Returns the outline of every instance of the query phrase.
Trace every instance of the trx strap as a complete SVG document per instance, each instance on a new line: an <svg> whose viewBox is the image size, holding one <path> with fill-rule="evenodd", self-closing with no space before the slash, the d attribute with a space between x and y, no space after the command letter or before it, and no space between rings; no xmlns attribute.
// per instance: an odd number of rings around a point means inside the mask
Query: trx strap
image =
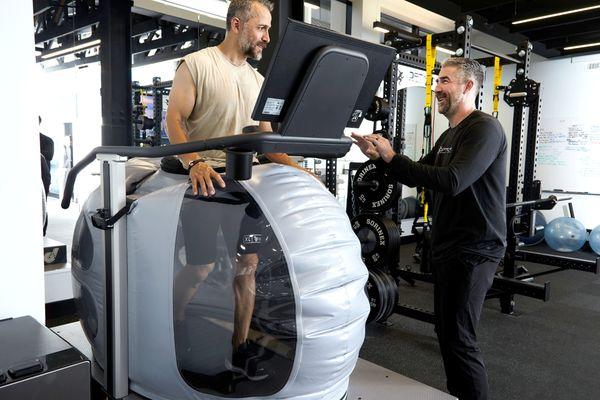
<svg viewBox="0 0 600 400"><path fill-rule="evenodd" d="M432 44L432 35L428 34L426 37L426 89L425 106L431 108L432 100L432 76L433 70L435 66L436 54L436 48Z"/></svg>
<svg viewBox="0 0 600 400"><path fill-rule="evenodd" d="M431 271L429 259L431 232L431 222L428 217L429 209L429 205L426 196L426 189L421 186L418 196L418 200L419 206L423 208L423 221L419 222L420 215L416 214L413 223L411 231L416 236L417 240L414 257L420 262L420 269L422 273L430 273ZM419 231L419 227L423 228Z"/></svg>
<svg viewBox="0 0 600 400"><path fill-rule="evenodd" d="M493 109L492 116L498 119L499 95L502 77L502 71L503 67L500 63L500 57L494 57L494 79L493 102Z"/></svg>
<svg viewBox="0 0 600 400"><path fill-rule="evenodd" d="M435 68L436 54L436 49L432 42L432 35L429 33L426 37L426 72L424 120L423 135L423 144L421 157L430 152L432 147L432 105L433 95L432 91L433 75L433 69ZM424 211L424 215L423 232L429 228L428 217L428 203L426 199L426 188L420 187L418 194L419 203ZM413 232L416 231L419 215L417 214L413 222Z"/></svg>
<svg viewBox="0 0 600 400"><path fill-rule="evenodd" d="M432 44L432 35L428 34L426 37L426 64L425 105L424 114L425 118L424 123L423 137L424 137L422 152L422 156L430 151L432 145L431 141L432 125L432 111L431 107L432 103L432 88L433 70L435 66L436 56L436 49Z"/></svg>
<svg viewBox="0 0 600 400"><path fill-rule="evenodd" d="M427 197L426 188L424 187L420 187L417 196L417 200L420 207L423 208L423 221L425 225L429 225L428 213L429 209L429 203ZM415 219L415 223L417 219L418 221L419 215L417 215Z"/></svg>

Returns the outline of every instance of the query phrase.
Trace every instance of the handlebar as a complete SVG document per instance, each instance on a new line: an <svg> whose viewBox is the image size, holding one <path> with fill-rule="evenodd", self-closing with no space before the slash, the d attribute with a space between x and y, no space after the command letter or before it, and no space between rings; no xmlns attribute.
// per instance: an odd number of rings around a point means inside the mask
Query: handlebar
<svg viewBox="0 0 600 400"><path fill-rule="evenodd" d="M113 154L128 157L162 157L208 150L221 150L232 147L238 148L259 153L287 153L291 155L299 155L329 158L336 158L345 155L350 149L352 142L350 138L343 136L338 139L290 136L282 136L276 133L249 133L205 140L157 147L104 146L97 147L76 164L69 172L66 181L61 206L64 210L69 207L76 178L79 172L96 159L98 154Z"/></svg>

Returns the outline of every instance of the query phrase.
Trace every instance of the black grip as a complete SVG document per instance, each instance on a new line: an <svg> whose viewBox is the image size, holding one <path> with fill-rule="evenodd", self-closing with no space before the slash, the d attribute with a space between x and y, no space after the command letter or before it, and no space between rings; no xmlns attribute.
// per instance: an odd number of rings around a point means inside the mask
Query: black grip
<svg viewBox="0 0 600 400"><path fill-rule="evenodd" d="M43 371L44 368L42 364L39 359L36 359L31 361L22 363L11 367L8 370L8 374L14 379L19 378L37 373Z"/></svg>
<svg viewBox="0 0 600 400"><path fill-rule="evenodd" d="M239 140L240 135L235 136L231 136L200 141L156 147L140 147L118 146L101 146L94 149L85 157L80 161L69 171L65 184L61 206L64 210L69 207L73 192L74 184L77 176L80 171L96 159L97 155L102 154L114 154L129 157L162 157L201 151L208 149L222 149L232 145L236 142L242 142L245 140ZM254 135L244 135L245 139ZM268 134L259 134L266 136Z"/></svg>

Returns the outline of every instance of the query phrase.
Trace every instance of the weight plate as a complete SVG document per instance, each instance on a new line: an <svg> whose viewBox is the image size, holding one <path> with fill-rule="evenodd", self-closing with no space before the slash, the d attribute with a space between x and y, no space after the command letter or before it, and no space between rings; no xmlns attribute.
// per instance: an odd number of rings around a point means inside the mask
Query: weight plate
<svg viewBox="0 0 600 400"><path fill-rule="evenodd" d="M372 268L372 273L380 279L383 284L384 288L384 293L382 296L382 301L385 305L380 314L376 320L376 322L385 322L389 317L393 311L395 305L393 301L393 288L389 279L388 280L389 275L382 270L378 268Z"/></svg>
<svg viewBox="0 0 600 400"><path fill-rule="evenodd" d="M401 190L399 183L385 172L382 167L373 161L367 161L358 168L353 179L353 193L355 201L359 208L374 211L383 211L388 209L393 206L396 201Z"/></svg>
<svg viewBox="0 0 600 400"><path fill-rule="evenodd" d="M388 307L385 312L382 316L382 320L380 322L386 321L394 312L399 299L398 288L397 284L394 278L389 274L385 272L382 272L381 276L387 284L388 288Z"/></svg>
<svg viewBox="0 0 600 400"><path fill-rule="evenodd" d="M403 200L404 201L407 207L407 211L406 218L414 218L416 215L418 207L418 203L416 197L412 196L407 196L409 197L403 198Z"/></svg>
<svg viewBox="0 0 600 400"><path fill-rule="evenodd" d="M370 303L370 312L366 322L378 321L382 316L388 307L387 294L387 289L382 279L376 271L369 271L369 277L365 286L365 290Z"/></svg>
<svg viewBox="0 0 600 400"><path fill-rule="evenodd" d="M406 199L402 198L398 203L398 218L401 219L406 219L408 214L408 205Z"/></svg>
<svg viewBox="0 0 600 400"><path fill-rule="evenodd" d="M377 268L370 269L370 273L374 275L374 279L381 281L382 288L380 296L381 299L380 302L382 304L381 311L376 317L375 322L384 322L390 306L390 289L387 280L385 279L384 272Z"/></svg>
<svg viewBox="0 0 600 400"><path fill-rule="evenodd" d="M397 226L391 219L372 214L360 214L352 219L351 224L354 231L361 243L361 253L364 263L369 267L394 264L397 260L399 251L400 241L400 232Z"/></svg>

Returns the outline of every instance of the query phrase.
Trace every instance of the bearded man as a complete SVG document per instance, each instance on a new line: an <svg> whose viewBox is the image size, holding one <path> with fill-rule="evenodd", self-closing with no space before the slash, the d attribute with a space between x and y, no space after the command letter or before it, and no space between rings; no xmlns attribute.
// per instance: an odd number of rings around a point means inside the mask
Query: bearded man
<svg viewBox="0 0 600 400"><path fill-rule="evenodd" d="M264 80L263 76L248 63L247 59L261 60L263 51L270 41L272 2L267 0L231 0L226 19L226 36L218 46L206 48L185 56L178 64L169 97L167 116L167 131L171 144L175 144L241 134L246 126L257 126L260 132L273 131L269 122L252 120L251 115ZM216 205L212 207L205 201L187 201L183 202L181 215L186 251L186 265L177 274L174 281L174 317L176 330L185 330L186 307L214 268L216 252L216 238L219 227L225 223L227 216L221 215ZM259 345L248 338L255 298L255 276L259 261L258 251L263 244L244 245L243 238L228 238L230 243L237 239L233 288L235 305L231 360L226 360L227 368L252 380L263 380L268 376L258 369L255 361L262 350ZM182 166L188 170L193 193L198 200L216 195L214 183L225 189L225 181L221 175L226 164L225 153L219 149L179 155ZM242 221L242 232L255 238L261 237L263 218L252 211L255 207L251 204L247 207L248 213ZM286 153L267 153L265 157L272 162L300 168Z"/></svg>

